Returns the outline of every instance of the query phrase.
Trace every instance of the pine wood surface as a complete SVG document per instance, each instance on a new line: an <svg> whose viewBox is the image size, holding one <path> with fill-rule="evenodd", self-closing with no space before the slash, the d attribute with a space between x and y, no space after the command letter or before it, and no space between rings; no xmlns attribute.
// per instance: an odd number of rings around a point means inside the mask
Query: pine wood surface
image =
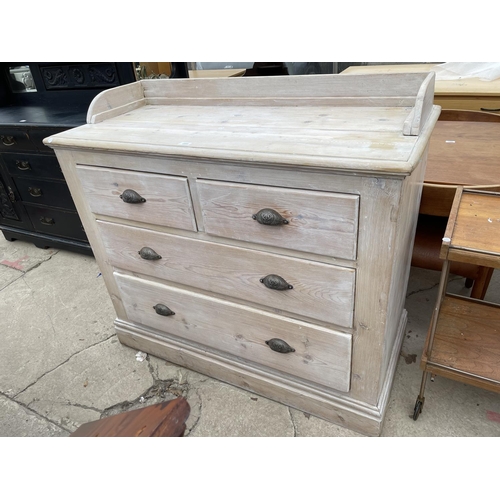
<svg viewBox="0 0 500 500"><path fill-rule="evenodd" d="M205 231L209 234L264 244L276 247L286 247L297 250L355 260L358 226L359 196L303 190L291 190L272 187L198 180L197 186L203 217ZM290 222L277 226L266 226L259 223L251 217L266 208L272 208Z"/></svg>
<svg viewBox="0 0 500 500"><path fill-rule="evenodd" d="M438 110L432 103L432 74L374 75L369 77L329 75L211 79L144 80L123 86L114 94L103 92L101 100L93 100L88 115L88 125L47 139L47 145L133 152L154 153L244 161L260 160L276 163L290 163L303 166L321 165L331 168L363 169L368 161L377 160L376 168L390 175L407 174L413 169L420 154L421 142L427 140ZM202 106L194 104L200 99L205 102ZM142 139L147 133L147 144Z"/></svg>
<svg viewBox="0 0 500 500"><path fill-rule="evenodd" d="M189 238L110 222L97 221L110 263L117 268L145 275L246 301L252 302L273 312L309 318L349 328L352 327L354 308L355 269L323 264L309 260L286 257L272 253L242 248ZM270 274L278 274L294 287L289 290L274 290L266 288L259 280ZM142 259L137 251L145 246L151 248L163 257L159 260L151 261Z"/></svg>
<svg viewBox="0 0 500 500"><path fill-rule="evenodd" d="M94 213L113 216L160 225L170 226L193 231L197 230L188 184L185 178L179 177L131 172L82 166L78 166L77 171L87 195L91 209ZM133 189L147 201L143 203L125 203L120 197L126 189Z"/></svg>
<svg viewBox="0 0 500 500"><path fill-rule="evenodd" d="M349 391L352 335L350 335L241 305L134 277L124 275L114 272L129 319L133 322L154 328L159 331L166 330L176 337L263 365L342 391ZM285 354L273 351L265 342L274 338L279 338L287 342L296 351ZM159 303L164 304L176 314L171 316L160 316L152 307Z"/></svg>
<svg viewBox="0 0 500 500"><path fill-rule="evenodd" d="M380 432L406 324L404 300L429 138L440 111L430 100L429 74L365 78L327 77L198 80L146 81L127 96L126 88L93 103L88 124L72 134L59 134L45 141L57 151L100 267L117 313L116 328L121 342L283 402L369 434ZM90 185L75 171L102 170L109 192L117 187L110 171L122 175L180 177L189 193L196 230L174 225L175 221L144 221L132 213L95 206L94 189L101 190L98 177ZM252 282L268 262L294 286L275 306L270 294L263 305ZM140 266L134 246L147 236L147 242L165 244L174 256ZM261 208L289 211L290 227L261 227L250 217ZM265 343L272 336L286 340L296 352L285 354L273 352ZM164 303L176 313L167 317L157 314L152 305ZM304 295L297 313L288 298L294 290ZM281 238L265 237L257 232L261 229L281 231ZM338 297L322 285L325 279L340 287ZM112 224L121 226L120 231L107 232ZM326 305L314 309L314 297ZM207 257L207 245L217 250ZM229 279L221 277L225 268L229 269ZM254 268L249 275L242 263ZM125 243L129 233L135 245ZM289 240L286 229L296 230ZM244 219L253 225L239 227ZM298 279L296 286L290 268Z"/></svg>

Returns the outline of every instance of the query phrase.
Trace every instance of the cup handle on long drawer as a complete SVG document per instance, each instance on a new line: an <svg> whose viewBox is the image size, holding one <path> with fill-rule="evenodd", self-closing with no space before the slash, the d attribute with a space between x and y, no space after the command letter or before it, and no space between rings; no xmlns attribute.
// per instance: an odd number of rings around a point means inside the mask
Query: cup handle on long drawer
<svg viewBox="0 0 500 500"><path fill-rule="evenodd" d="M154 308L157 314L164 316L168 316L175 315L175 313L169 308L166 305L162 304L156 304L156 305L152 307Z"/></svg>
<svg viewBox="0 0 500 500"><path fill-rule="evenodd" d="M157 254L154 250L148 247L143 247L138 253L142 259L149 260L158 260L162 258L161 255Z"/></svg>
<svg viewBox="0 0 500 500"><path fill-rule="evenodd" d="M146 199L141 196L140 194L135 191L131 189L126 189L120 196L120 197L125 203L129 203L133 204L142 203L146 202Z"/></svg>
<svg viewBox="0 0 500 500"><path fill-rule="evenodd" d="M295 349L291 347L288 343L281 339L275 338L274 338L264 342L273 350L273 351L281 353L286 353L295 352Z"/></svg>
<svg viewBox="0 0 500 500"><path fill-rule="evenodd" d="M268 208L265 208L260 210L257 214L252 215L252 218L261 224L275 226L275 225L288 224L289 222L288 220L282 217L279 213L272 209Z"/></svg>
<svg viewBox="0 0 500 500"><path fill-rule="evenodd" d="M259 280L264 284L267 288L275 290L282 290L293 289L293 286L287 283L285 279L278 275L271 274Z"/></svg>

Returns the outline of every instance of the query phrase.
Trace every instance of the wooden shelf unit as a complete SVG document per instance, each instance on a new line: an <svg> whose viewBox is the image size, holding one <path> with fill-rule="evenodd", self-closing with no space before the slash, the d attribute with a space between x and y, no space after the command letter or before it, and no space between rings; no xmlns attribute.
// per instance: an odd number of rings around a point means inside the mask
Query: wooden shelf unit
<svg viewBox="0 0 500 500"><path fill-rule="evenodd" d="M500 305L494 303L451 294L446 291L451 261L471 263L490 268L500 268L500 244L497 236L500 225L500 193L458 188L441 248L441 257L444 261L437 300L427 337L421 362L423 373L421 388L415 404L413 419L417 419L423 408L425 386L429 374L441 376L496 392L500 392Z"/></svg>

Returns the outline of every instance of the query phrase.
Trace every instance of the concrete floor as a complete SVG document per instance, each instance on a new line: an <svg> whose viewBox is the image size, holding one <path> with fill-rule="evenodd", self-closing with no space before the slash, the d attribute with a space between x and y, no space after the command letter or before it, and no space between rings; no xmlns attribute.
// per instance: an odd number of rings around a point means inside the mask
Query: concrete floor
<svg viewBox="0 0 500 500"><path fill-rule="evenodd" d="M23 241L7 242L0 234L0 316L1 320L0 379L0 436L67 436L81 424L108 415L184 395L192 408L187 425L186 436L355 437L359 434L256 395L150 356L142 361L136 359L137 352L119 343L113 329L114 311L94 258L66 251L51 249L43 250ZM424 341L436 295L439 273L412 268L406 303L408 323L383 429L382 436L410 437L415 436L500 436L500 398L497 394L439 377L427 385L425 408L416 423L411 417L421 381L420 360ZM486 299L500 303L500 278L495 274ZM451 286L455 293L466 293L463 279L454 277Z"/></svg>

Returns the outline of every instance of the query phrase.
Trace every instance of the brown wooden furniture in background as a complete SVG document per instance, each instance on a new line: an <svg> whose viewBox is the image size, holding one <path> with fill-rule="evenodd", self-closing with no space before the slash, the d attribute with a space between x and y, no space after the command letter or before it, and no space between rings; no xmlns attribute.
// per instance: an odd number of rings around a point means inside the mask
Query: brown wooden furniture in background
<svg viewBox="0 0 500 500"><path fill-rule="evenodd" d="M441 106L444 109L465 109L492 112L500 112L500 79L489 81L482 80L478 78L463 78L452 80L440 80L437 74L435 89L434 103ZM402 64L400 65L382 65L360 66L352 66L343 71L342 74L370 75L383 73L392 74L397 73L422 72L435 71L437 64Z"/></svg>
<svg viewBox="0 0 500 500"><path fill-rule="evenodd" d="M185 423L190 413L190 406L184 398L180 397L170 401L149 406L107 417L99 420L86 423L82 425L69 436L71 437L183 437L186 427Z"/></svg>
<svg viewBox="0 0 500 500"><path fill-rule="evenodd" d="M459 187L453 204L441 250L441 257L444 261L437 300L423 352L421 363L423 374L421 386L414 409L413 420L417 419L423 408L425 386L429 374L438 375L500 393L500 305L451 294L446 291L451 262L467 263L490 268L500 268L500 240L498 236L500 229L500 193L495 193L465 189Z"/></svg>
<svg viewBox="0 0 500 500"><path fill-rule="evenodd" d="M444 234L457 186L466 186L493 191L500 190L500 145L497 139L500 135L500 115L476 111L452 110L442 110L438 121L431 137L426 171L413 250L412 266L440 271L444 262L439 257L442 238ZM466 286L472 286L471 297L483 299L494 270L473 263L453 262L451 266L451 273L467 278Z"/></svg>

